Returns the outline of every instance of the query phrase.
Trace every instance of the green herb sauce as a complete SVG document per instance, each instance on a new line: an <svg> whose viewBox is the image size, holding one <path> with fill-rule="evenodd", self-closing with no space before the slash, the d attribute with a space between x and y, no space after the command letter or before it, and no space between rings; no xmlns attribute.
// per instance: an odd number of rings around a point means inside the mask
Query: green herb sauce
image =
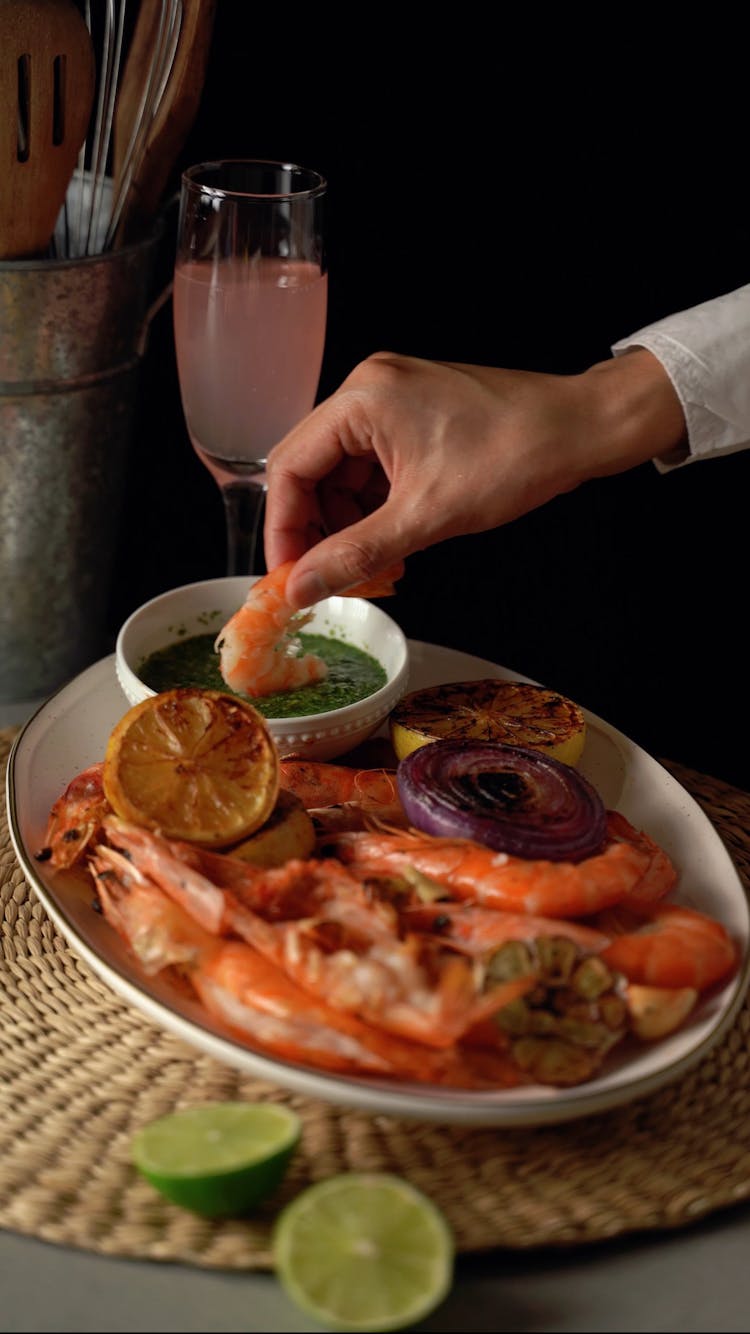
<svg viewBox="0 0 750 1334"><path fill-rule="evenodd" d="M302 652L316 654L326 662L329 674L323 681L294 690L275 693L252 699L253 706L267 718L282 718L312 715L351 704L372 694L386 684L387 678L384 668L373 656L350 644L321 635L302 633L298 636ZM214 648L216 634L202 634L177 641L150 655L138 668L139 678L156 692L187 686L228 691L219 669L219 657Z"/></svg>

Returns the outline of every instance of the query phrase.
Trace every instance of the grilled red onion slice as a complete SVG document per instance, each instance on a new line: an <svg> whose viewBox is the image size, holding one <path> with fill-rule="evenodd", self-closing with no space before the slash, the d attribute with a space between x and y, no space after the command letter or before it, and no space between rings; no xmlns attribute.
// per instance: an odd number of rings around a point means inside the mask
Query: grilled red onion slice
<svg viewBox="0 0 750 1334"><path fill-rule="evenodd" d="M437 740L420 746L401 761L396 772L399 795L407 817L416 828L433 835L470 838L492 848L521 858L577 862L601 851L606 841L606 809L597 791L577 770L537 751L493 742Z"/></svg>

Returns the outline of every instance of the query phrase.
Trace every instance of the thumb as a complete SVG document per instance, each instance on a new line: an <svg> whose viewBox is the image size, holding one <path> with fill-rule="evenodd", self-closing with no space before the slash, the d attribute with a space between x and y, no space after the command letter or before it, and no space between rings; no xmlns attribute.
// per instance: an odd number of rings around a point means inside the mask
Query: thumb
<svg viewBox="0 0 750 1334"><path fill-rule="evenodd" d="M346 592L399 564L403 558L418 548L411 545L402 525L396 524L387 502L373 514L322 540L300 557L289 577L285 594L287 602L295 609L306 607L328 596Z"/></svg>

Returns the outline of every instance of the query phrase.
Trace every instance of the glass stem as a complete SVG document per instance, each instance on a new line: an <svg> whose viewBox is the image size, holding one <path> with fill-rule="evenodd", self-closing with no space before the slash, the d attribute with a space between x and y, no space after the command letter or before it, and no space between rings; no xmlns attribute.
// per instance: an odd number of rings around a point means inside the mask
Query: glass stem
<svg viewBox="0 0 750 1334"><path fill-rule="evenodd" d="M265 496L265 486L251 482L227 483L221 489L225 509L227 533L227 575L261 574L263 570L256 568L258 564L257 547Z"/></svg>

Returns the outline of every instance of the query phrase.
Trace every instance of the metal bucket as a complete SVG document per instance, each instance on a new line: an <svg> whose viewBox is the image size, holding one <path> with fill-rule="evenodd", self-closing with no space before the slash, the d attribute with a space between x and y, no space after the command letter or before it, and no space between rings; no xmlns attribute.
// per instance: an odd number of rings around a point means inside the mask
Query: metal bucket
<svg viewBox="0 0 750 1334"><path fill-rule="evenodd" d="M80 259L0 262L0 704L42 699L102 655L125 477L138 391L138 375L146 341L155 252L164 228L160 225L145 241L117 250Z"/></svg>

